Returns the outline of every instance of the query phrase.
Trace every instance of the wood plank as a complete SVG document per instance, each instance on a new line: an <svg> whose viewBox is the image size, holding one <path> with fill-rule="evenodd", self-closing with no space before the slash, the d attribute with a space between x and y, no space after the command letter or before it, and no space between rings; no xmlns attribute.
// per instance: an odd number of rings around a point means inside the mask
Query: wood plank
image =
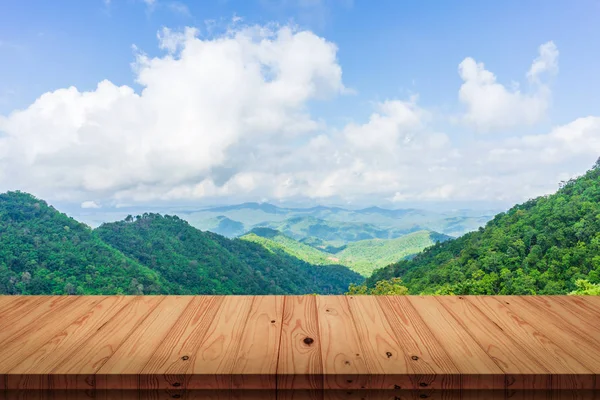
<svg viewBox="0 0 600 400"><path fill-rule="evenodd" d="M231 374L238 352L243 332L253 301L253 296L226 296L223 300L221 307L197 351L190 358L191 369L187 371L188 377L187 388L194 389L230 389L232 384L231 379Z"/></svg>
<svg viewBox="0 0 600 400"><path fill-rule="evenodd" d="M546 296L547 299L552 302L559 302L569 309L578 317L582 317L583 321L581 322L591 322L600 319L600 301L597 305L595 299L600 298L600 296ZM594 328L599 329L598 324L593 324Z"/></svg>
<svg viewBox="0 0 600 400"><path fill-rule="evenodd" d="M15 321L15 325L21 328L15 331L9 329L12 333L7 340L0 345L0 375L4 375L5 384L7 389L19 389L19 387L12 387L13 381L7 379L9 372L24 359L44 345L48 340L89 310L106 297L102 296L78 296L70 299L66 297L49 297L48 302L43 303L41 308L43 312L35 322L24 326ZM27 316L40 314L32 310ZM47 374L42 379L48 379Z"/></svg>
<svg viewBox="0 0 600 400"><path fill-rule="evenodd" d="M321 355L321 341L318 326L316 296L285 296L282 331L277 372L277 389L323 389L323 367Z"/></svg>
<svg viewBox="0 0 600 400"><path fill-rule="evenodd" d="M385 306L381 307L377 298L370 296L348 296L348 302L356 328L359 341L363 350L365 362L372 376L369 385L369 389L398 389L419 388L419 382L414 381L418 373L410 363L414 363L407 351L405 343L400 343L401 339L396 335L395 330L390 324L385 316L385 312L395 312Z"/></svg>
<svg viewBox="0 0 600 400"><path fill-rule="evenodd" d="M536 322L540 314L529 313L524 309L515 310L507 307L506 301L484 296L469 297L465 300L473 304L506 333L516 343L534 357L546 369L552 373L552 389L593 389L595 385L594 373L570 353L564 350L560 345L566 345L570 340L564 340L561 334L556 331L542 328L538 330ZM571 348L570 344L567 349Z"/></svg>
<svg viewBox="0 0 600 400"><path fill-rule="evenodd" d="M141 371L142 376L145 381L143 387L161 389L172 388L174 383L180 382L184 389L187 385L188 378L186 374L190 367L190 357L197 352L223 301L223 296L196 296L169 332L165 339L159 346Z"/></svg>
<svg viewBox="0 0 600 400"><path fill-rule="evenodd" d="M416 375L412 380L412 389L461 389L460 372L448 355L419 315L406 296L382 296L377 299L398 339L404 348L407 360Z"/></svg>
<svg viewBox="0 0 600 400"><path fill-rule="evenodd" d="M574 313L561 302L556 300L554 296L536 298L532 297L507 296L500 300L517 314L526 314L530 321L554 340L566 351L573 356L581 363L591 370L594 375L594 389L600 389L600 331L597 331L584 322L585 319Z"/></svg>
<svg viewBox="0 0 600 400"><path fill-rule="evenodd" d="M316 296L317 311L321 341L324 379L324 389L368 388L370 381L370 372L364 359L364 354L358 338L346 296Z"/></svg>
<svg viewBox="0 0 600 400"><path fill-rule="evenodd" d="M442 296L436 298L449 312L452 316L473 338L494 361L504 370L507 376L506 386L513 389L551 389L550 372L539 363L522 348L515 343L502 329L493 322L479 309L465 299L466 296Z"/></svg>
<svg viewBox="0 0 600 400"><path fill-rule="evenodd" d="M92 337L84 344L64 358L65 359L51 371L50 380L50 386L54 389L84 390L96 388L95 374L114 353L130 334L133 330L137 328L152 311L165 297L159 296L136 296L112 318L94 332Z"/></svg>
<svg viewBox="0 0 600 400"><path fill-rule="evenodd" d="M104 324L124 307L131 302L133 298L121 296L109 296L97 302L94 306L52 337L45 343L31 354L24 358L9 371L9 387L17 389L50 389L48 374L72 352L80 347Z"/></svg>
<svg viewBox="0 0 600 400"><path fill-rule="evenodd" d="M544 319L546 326L553 326L559 329L566 330L572 334L579 337L589 346L597 347L600 336L600 327L594 323L595 319L591 319L583 317L560 301L556 301L556 296L504 296L506 305L513 308L522 307L533 313L540 313L544 315Z"/></svg>
<svg viewBox="0 0 600 400"><path fill-rule="evenodd" d="M460 324L433 296L406 297L445 352L446 352L461 375L461 388L470 390L477 389L495 390L504 388L505 382L505 373Z"/></svg>
<svg viewBox="0 0 600 400"><path fill-rule="evenodd" d="M188 296L166 296L159 304L126 339L98 371L96 375L96 387L100 389L146 389L139 378L139 374L154 352L185 309L191 303L192 297ZM182 384L174 385L176 388Z"/></svg>
<svg viewBox="0 0 600 400"><path fill-rule="evenodd" d="M283 315L284 296L255 296L244 329L232 373L232 389L276 389L276 379L277 365L281 335Z"/></svg>
<svg viewBox="0 0 600 400"><path fill-rule="evenodd" d="M46 296L41 303L37 303L34 298L28 299L27 304L10 318L7 318L7 323L0 332L0 349L16 338L25 336L29 331L34 330L37 325L44 323L50 319L55 318L59 312L65 312L64 308L70 306L81 297L77 296Z"/></svg>
<svg viewBox="0 0 600 400"><path fill-rule="evenodd" d="M32 307L33 304L40 304L43 302L47 301L49 296L10 296L4 295L0 297L0 331L6 326L14 321L14 319L23 314L23 308Z"/></svg>

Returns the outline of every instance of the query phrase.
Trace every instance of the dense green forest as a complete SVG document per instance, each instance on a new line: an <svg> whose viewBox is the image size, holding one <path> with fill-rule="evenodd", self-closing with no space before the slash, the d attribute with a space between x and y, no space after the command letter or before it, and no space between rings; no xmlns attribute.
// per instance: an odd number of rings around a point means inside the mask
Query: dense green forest
<svg viewBox="0 0 600 400"><path fill-rule="evenodd" d="M564 294L568 293L587 294L600 294L600 163L597 164L582 177L562 183L558 193L537 198L516 206L505 213L500 213L483 228L465 235L457 239L434 245L411 260L401 261L376 271L367 281L367 287L374 288L378 282L400 277L410 294Z"/></svg>
<svg viewBox="0 0 600 400"><path fill-rule="evenodd" d="M157 272L129 258L100 239L90 228L59 212L44 202L28 194L19 192L0 193L0 294L65 294L136 293L142 286L145 293L152 294L162 292L169 285Z"/></svg>
<svg viewBox="0 0 600 400"><path fill-rule="evenodd" d="M95 230L101 239L134 259L158 272L175 285L178 293L264 294L341 293L351 282L360 281L361 277L347 268L339 265L315 266L284 253L272 253L258 244L238 239L229 239L214 233L199 231L177 216L162 216L158 214L145 214L137 218L129 217L124 221L104 224Z"/></svg>
<svg viewBox="0 0 600 400"><path fill-rule="evenodd" d="M394 239L371 239L352 242L341 246L328 252L293 239L271 228L254 228L251 232L241 237L241 239L257 243L274 252L283 252L312 264L320 265L339 264L344 265L364 276L369 276L374 270L398 261L404 258L411 257L439 241L444 241L451 238L442 234L426 231L419 231Z"/></svg>
<svg viewBox="0 0 600 400"><path fill-rule="evenodd" d="M342 266L315 266L285 254L275 254L254 243L240 240L231 240L217 234L199 231L177 217L148 214L128 218L124 221L105 224L95 230L61 213L41 200L23 192L10 192L0 195L0 294L262 294L342 293L353 282L362 280L359 275Z"/></svg>

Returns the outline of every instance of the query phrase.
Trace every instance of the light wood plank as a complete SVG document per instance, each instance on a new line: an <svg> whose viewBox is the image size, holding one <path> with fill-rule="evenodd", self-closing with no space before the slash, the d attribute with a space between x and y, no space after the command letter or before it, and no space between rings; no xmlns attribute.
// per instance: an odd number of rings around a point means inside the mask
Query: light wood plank
<svg viewBox="0 0 600 400"><path fill-rule="evenodd" d="M277 370L277 389L323 389L323 368L321 354L321 342L318 324L316 300L315 296L286 296L285 301L279 358Z"/></svg>
<svg viewBox="0 0 600 400"><path fill-rule="evenodd" d="M600 339L600 328L593 318L583 317L560 301L555 300L556 296L503 296L506 305L515 309L520 308L525 308L534 313L539 313L544 316L545 325L549 327L553 326L559 329L568 331L572 334L581 338L587 346L597 347Z"/></svg>
<svg viewBox="0 0 600 400"><path fill-rule="evenodd" d="M551 388L550 372L516 343L498 326L476 307L465 299L466 296L444 296L436 298L449 312L485 351L507 374L506 386L515 389L547 389Z"/></svg>
<svg viewBox="0 0 600 400"><path fill-rule="evenodd" d="M0 349L5 346L16 338L21 337L41 324L46 322L56 317L59 312L64 312L75 302L81 297L77 296L47 296L43 298L41 303L37 303L34 298L29 299L24 306L19 311L5 321L8 321L0 332Z"/></svg>
<svg viewBox="0 0 600 400"><path fill-rule="evenodd" d="M48 340L89 310L106 297L99 296L70 297L49 297L48 302L43 303L40 308L44 311L40 314L33 310L26 315L40 315L38 319L24 326L15 321L15 325L21 328L16 331L10 329L11 334L7 340L0 345L0 375L6 375L18 364L45 344ZM11 381L6 380L7 389L18 389L19 387L10 387ZM41 378L48 380L47 374Z"/></svg>
<svg viewBox="0 0 600 400"><path fill-rule="evenodd" d="M406 361L414 372L414 376L411 380L413 389L460 389L460 373L448 355L416 311L406 296L381 296L376 297L396 336L404 349Z"/></svg>
<svg viewBox="0 0 600 400"><path fill-rule="evenodd" d="M505 384L505 373L460 324L433 296L406 297L431 332L437 341L449 356L461 375L461 388L470 390L475 389L483 389L492 390L503 389Z"/></svg>
<svg viewBox="0 0 600 400"><path fill-rule="evenodd" d="M165 338L171 328L191 302L192 296L166 296L160 303L127 338L98 371L96 375L96 386L100 389L146 389L140 380L139 375L143 368L159 345ZM181 383L174 383L174 387L181 386Z"/></svg>
<svg viewBox="0 0 600 400"><path fill-rule="evenodd" d="M143 321L164 298L160 296L135 296L126 306L119 310L117 314L94 332L92 337L84 344L64 358L50 373L50 386L54 389L84 390L95 388L95 374L114 353L125 340Z"/></svg>
<svg viewBox="0 0 600 400"><path fill-rule="evenodd" d="M600 302L595 302L600 296L545 296L544 298L551 302L559 302L566 308L573 312L574 316L579 317L583 325L591 324L595 330L600 330L599 324L593 324L593 321L600 319Z"/></svg>
<svg viewBox="0 0 600 400"><path fill-rule="evenodd" d="M189 377L187 387L191 389L230 389L232 384L231 379L231 374L242 338L243 331L253 302L253 296L225 296L220 309L212 323L196 353L192 354L189 361L191 366L187 373Z"/></svg>
<svg viewBox="0 0 600 400"><path fill-rule="evenodd" d="M21 361L9 371L9 387L21 389L50 389L47 375L71 353L80 347L104 324L124 307L130 303L133 298L121 296L110 296L97 303L90 309L55 335L39 348Z"/></svg>
<svg viewBox="0 0 600 400"><path fill-rule="evenodd" d="M348 296L349 306L356 328L358 338L364 353L364 360L372 376L369 385L369 389L419 388L418 382L414 382L417 374L410 363L414 363L407 352L405 346L395 334L395 330L388 322L384 310L380 305L376 297L368 296Z"/></svg>
<svg viewBox="0 0 600 400"><path fill-rule="evenodd" d="M359 341L346 296L316 296L323 364L324 380L324 389L368 388L370 382L370 372L364 359L364 353Z"/></svg>
<svg viewBox="0 0 600 400"><path fill-rule="evenodd" d="M29 307L34 307L34 304L40 304L48 300L49 296L9 296L5 295L0 297L0 331L13 322L18 317L23 314L23 310Z"/></svg>
<svg viewBox="0 0 600 400"><path fill-rule="evenodd" d="M485 296L468 296L465 300L473 304L506 333L510 338L531 355L546 369L552 373L552 384L554 389L593 389L595 384L594 374L572 355L559 346L565 344L560 335L550 330L537 328L532 322L537 320L537 316L522 309L514 311L497 299Z"/></svg>
<svg viewBox="0 0 600 400"><path fill-rule="evenodd" d="M174 383L180 382L182 388L186 388L188 379L187 372L190 368L191 355L197 352L223 301L223 296L196 296L169 332L165 339L153 354L140 373L145 380L144 387L160 389L172 388Z"/></svg>
<svg viewBox="0 0 600 400"><path fill-rule="evenodd" d="M232 370L232 389L276 389L276 373L282 327L284 296L255 296L249 315L246 321L235 363Z"/></svg>

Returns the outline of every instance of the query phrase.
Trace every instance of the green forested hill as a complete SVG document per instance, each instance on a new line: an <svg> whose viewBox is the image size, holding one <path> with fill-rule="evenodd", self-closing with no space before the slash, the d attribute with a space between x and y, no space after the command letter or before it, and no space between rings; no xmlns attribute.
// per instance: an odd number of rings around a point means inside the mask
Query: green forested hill
<svg viewBox="0 0 600 400"><path fill-rule="evenodd" d="M295 240L271 228L254 228L252 231L240 237L241 240L257 243L261 245L272 252L276 252L280 251L307 262L316 265L330 265L340 263L336 256Z"/></svg>
<svg viewBox="0 0 600 400"><path fill-rule="evenodd" d="M210 294L342 293L351 282L363 281L359 275L342 266L315 266L284 254L275 254L254 243L238 240L231 240L217 234L199 231L177 217L148 214L118 222L103 225L95 230L59 212L44 202L26 193L11 192L0 195L0 294Z"/></svg>
<svg viewBox="0 0 600 400"><path fill-rule="evenodd" d="M178 293L255 294L265 294L342 293L351 282L361 281L361 277L347 268L340 266L314 266L289 255L270 252L258 244L238 239L232 240L210 232L201 232L176 216L162 216L158 214L145 214L138 218L129 218L123 221L101 225L96 231L103 240L134 259L158 272L174 285Z"/></svg>
<svg viewBox="0 0 600 400"><path fill-rule="evenodd" d="M438 242L449 240L450 237L439 233L427 231L418 231L398 238L389 240L379 239L364 240L350 243L341 251L334 255L344 262L343 264L364 275L370 275L374 270L419 253L424 249L433 245Z"/></svg>
<svg viewBox="0 0 600 400"><path fill-rule="evenodd" d="M144 287L144 293L150 294L162 292L168 287L168 283L156 272L127 257L101 240L90 228L59 212L45 202L25 193L18 192L0 193L0 294L106 294L121 293L130 294L137 293L140 287Z"/></svg>
<svg viewBox="0 0 600 400"><path fill-rule="evenodd" d="M567 294L579 288L588 293L598 292L600 281L600 164L598 163L582 177L562 184L560 190L552 195L540 197L514 207L507 212L499 214L483 228L454 240L435 245L411 260L399 262L375 272L366 284L373 288L377 282L400 276L410 293L469 294Z"/></svg>
<svg viewBox="0 0 600 400"><path fill-rule="evenodd" d="M241 239L257 243L274 252L283 252L313 264L322 265L339 264L344 265L364 276L368 276L376 269L418 253L439 241L447 240L451 238L445 235L427 231L421 231L413 233L394 239L372 239L353 242L343 246L335 253L326 252L295 240L275 230L268 228L256 228L249 233L241 237Z"/></svg>

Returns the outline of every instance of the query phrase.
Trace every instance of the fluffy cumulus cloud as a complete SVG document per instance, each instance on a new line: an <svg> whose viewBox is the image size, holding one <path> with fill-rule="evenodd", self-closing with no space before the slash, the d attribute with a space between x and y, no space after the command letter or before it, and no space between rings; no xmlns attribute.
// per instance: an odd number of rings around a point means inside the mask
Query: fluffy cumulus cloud
<svg viewBox="0 0 600 400"><path fill-rule="evenodd" d="M497 78L493 73L486 69L484 63L479 63L469 57L462 61L459 66L459 74L464 82L459 91L459 99L466 107L465 122L482 132L511 128L523 125L533 125L544 117L551 100L550 88L543 78L549 74L555 74L558 69L558 50L552 41L539 46L539 57L534 60L527 74L530 90L526 92L521 91L517 83L513 88L509 88L497 82Z"/></svg>
<svg viewBox="0 0 600 400"><path fill-rule="evenodd" d="M44 94L28 107L0 118L0 189L23 189L53 200L76 201L83 208L157 201L239 200L312 199L320 202L341 201L369 202L419 200L518 200L554 190L559 179L590 167L600 151L600 118L587 117L536 135L516 137L496 135L476 136L459 146L448 134L433 128L436 116L421 107L417 97L376 102L369 119L334 128L310 115L308 105L346 93L335 45L311 32L284 26L239 27L214 38L202 39L194 28L176 32L165 29L157 35L163 54L154 58L138 52L133 69L142 91L104 81L87 93L71 87ZM461 75L465 81L459 95L469 109L465 120L482 130L536 122L548 107L547 76L556 73L558 52L551 42L542 46L527 75L534 92L526 94L500 86L493 74L470 58L460 64Z"/></svg>

